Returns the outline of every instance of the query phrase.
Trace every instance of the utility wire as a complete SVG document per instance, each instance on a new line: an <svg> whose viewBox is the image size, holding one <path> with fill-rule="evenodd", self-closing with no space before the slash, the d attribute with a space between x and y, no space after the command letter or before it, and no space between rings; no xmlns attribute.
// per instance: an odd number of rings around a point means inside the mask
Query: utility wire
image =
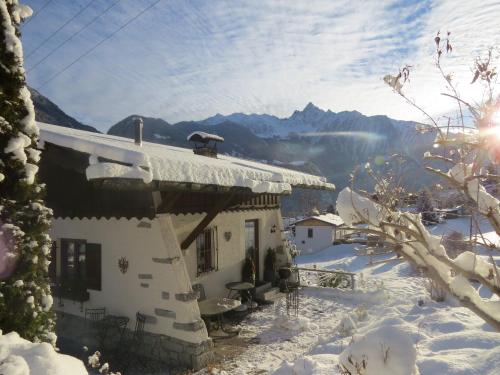
<svg viewBox="0 0 500 375"><path fill-rule="evenodd" d="M88 23L81 28L75 33L74 33L69 37L53 49L46 55L36 63L28 69L27 68L27 72L29 72L36 68L39 65L54 53L62 47L68 42L78 35L96 21L106 13L117 4L121 1L117 0L105 9Z"/></svg>
<svg viewBox="0 0 500 375"><path fill-rule="evenodd" d="M44 45L48 41L62 29L88 8L95 0L90 0L87 4L87 5L80 9L77 13L58 28L46 38L34 49L25 56L25 58L29 58L31 56Z"/></svg>
<svg viewBox="0 0 500 375"><path fill-rule="evenodd" d="M124 24L108 36L96 44L88 50L82 54L76 59L61 70L54 74L54 75L37 87L37 90L41 88L64 72L80 60L86 56L99 47L103 43L111 38L143 14L154 6L162 0L158 0L153 3L141 11L136 15L130 19Z"/></svg>
<svg viewBox="0 0 500 375"><path fill-rule="evenodd" d="M52 2L52 0L48 0L45 4L41 6L39 10L30 17L27 21L22 24L23 27L30 23L37 15L43 11L46 7L47 6Z"/></svg>

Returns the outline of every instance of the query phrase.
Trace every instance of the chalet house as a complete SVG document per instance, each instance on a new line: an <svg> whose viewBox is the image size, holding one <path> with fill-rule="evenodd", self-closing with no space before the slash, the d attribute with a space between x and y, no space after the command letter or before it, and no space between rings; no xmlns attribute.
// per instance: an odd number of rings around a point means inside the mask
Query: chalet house
<svg viewBox="0 0 500 375"><path fill-rule="evenodd" d="M217 154L213 148L207 153L206 140L222 141L201 133L192 136L203 144L194 150L143 142L139 134L133 139L88 132L40 123L39 147L42 151L39 177L47 186L46 203L54 212L51 234L54 244L50 272L54 283L55 307L58 317L58 334L63 336L83 320L86 308L106 308L106 313L130 318L128 329L133 329L136 313L140 312L148 317L144 328L153 338L162 335L171 354L166 360L200 369L210 358L211 340L200 314L194 284L202 284L206 297L227 296L226 283L241 280L242 265L247 256L255 260L257 279L262 281L265 253L269 247L276 249L282 264L289 261L282 234L283 227L280 209L280 197L291 192L292 187L333 190L334 186L326 182L325 178L255 162Z"/></svg>
<svg viewBox="0 0 500 375"><path fill-rule="evenodd" d="M317 252L333 245L334 242L343 240L346 234L347 234L343 220L337 215L327 213L325 214L312 216L299 220L295 222L295 243L299 251L304 254Z"/></svg>

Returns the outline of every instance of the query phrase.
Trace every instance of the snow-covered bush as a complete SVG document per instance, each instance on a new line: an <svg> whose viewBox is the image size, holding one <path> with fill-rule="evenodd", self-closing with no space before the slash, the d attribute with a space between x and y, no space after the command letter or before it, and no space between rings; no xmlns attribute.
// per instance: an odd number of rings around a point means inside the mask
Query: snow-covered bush
<svg viewBox="0 0 500 375"><path fill-rule="evenodd" d="M422 215L398 210L391 202L392 191L396 191L399 186L385 185L384 191L374 199L373 195L355 189L355 174L352 180L352 185L340 192L336 206L339 214L347 225L362 223L369 224L365 232L385 236L386 241L393 243L395 251L423 270L436 286L455 296L459 301L500 331L500 311L498 304L500 293L500 276L492 254L499 251L496 245L484 240L478 222L480 217L488 221L500 237L500 201L486 191L482 183L486 178L499 181L500 177L485 173L485 165L489 163L500 164L500 96L495 91L494 78L496 73L491 49L484 57L478 57L474 63L472 83L479 81L484 84L485 100L479 105L473 105L460 98L451 74L445 73L441 63L443 55L452 51L448 33L447 38L443 40L438 33L435 39L436 47L436 65L446 83L448 92L443 94L455 101L458 107L458 123L452 125L449 117L443 125L404 94L403 89L410 75L410 67L406 66L395 76L388 75L384 79L398 95L423 113L428 120L427 124L419 123L418 130L436 132L435 145L443 148L446 154L438 155L426 152L423 159L430 162L438 161L450 166L447 172L428 165L426 169L446 180L447 184L463 195L468 204L467 211L472 213L473 228L478 232L472 239L480 238L490 253L486 260L467 250L453 260L447 253L440 236L433 235L423 224ZM490 289L495 298L483 298L470 280L477 282L483 287ZM474 120L474 128L466 129L464 111L471 114ZM369 175L374 175L369 165L365 167ZM381 178L375 176L376 183ZM485 157L486 153L489 157L489 162Z"/></svg>
<svg viewBox="0 0 500 375"><path fill-rule="evenodd" d="M105 375L121 375L119 371L115 373L110 371L110 366L107 362L103 364L101 364L101 354L98 350L92 354L92 355L88 357L88 366L92 369L98 369L99 373Z"/></svg>
<svg viewBox="0 0 500 375"><path fill-rule="evenodd" d="M71 356L59 354L55 351L54 347L47 343L34 343L22 338L15 332L11 332L4 335L0 332L0 374L5 375L35 375L39 374L62 375L88 375L83 362Z"/></svg>
<svg viewBox="0 0 500 375"><path fill-rule="evenodd" d="M48 275L48 267L50 263L51 240L48 233L52 211L43 205L44 186L36 182L40 153L36 148L38 133L33 104L25 80L25 71L23 65L23 54L19 30L20 21L32 14L31 8L18 4L18 0L0 0L0 7L0 250L0 319L0 328L5 332L16 331L23 337L32 341L48 341L55 345L54 325Z"/></svg>
<svg viewBox="0 0 500 375"><path fill-rule="evenodd" d="M396 327L387 326L383 326L369 332L362 337L358 338L355 337L351 343L339 356L340 370L342 374L356 375L378 375L382 374L401 375L406 375L419 373L416 367L416 350L412 341L408 334Z"/></svg>

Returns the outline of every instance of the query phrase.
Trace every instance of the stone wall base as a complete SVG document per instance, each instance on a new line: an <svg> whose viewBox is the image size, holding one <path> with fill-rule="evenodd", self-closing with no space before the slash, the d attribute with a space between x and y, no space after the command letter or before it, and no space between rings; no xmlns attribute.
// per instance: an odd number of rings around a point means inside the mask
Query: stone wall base
<svg viewBox="0 0 500 375"><path fill-rule="evenodd" d="M214 359L213 346L213 341L209 339L199 344L187 342L176 338L165 335L144 332L144 344L137 350L135 354L161 361L173 368L180 367L197 370L203 368ZM96 350L104 351L99 345L95 332L92 329L92 323L87 321L83 318L72 314L57 312L56 332L58 337L63 338L66 342L71 341L75 347L82 347L87 346L91 351ZM132 337L133 332L127 329L124 335L124 340ZM120 338L107 337L106 342L112 342Z"/></svg>

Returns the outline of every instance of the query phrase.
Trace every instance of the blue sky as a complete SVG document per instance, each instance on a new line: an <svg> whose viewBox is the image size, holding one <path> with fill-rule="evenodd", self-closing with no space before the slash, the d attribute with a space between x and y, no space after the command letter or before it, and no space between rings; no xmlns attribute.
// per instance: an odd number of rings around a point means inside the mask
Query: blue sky
<svg viewBox="0 0 500 375"><path fill-rule="evenodd" d="M116 122L133 113L162 118L170 122L202 119L218 113L267 113L287 118L295 109L301 109L310 101L322 108L334 111L357 110L368 115L383 114L400 119L419 119L421 115L409 107L382 82L383 75L397 71L400 66L411 64L414 70L408 94L434 114L449 113L452 104L438 94L444 90L433 63L433 39L437 30L451 30L455 51L445 66L460 83L459 88L465 97L481 94L478 89L469 85L471 60L481 49L500 44L498 25L500 2L458 0L390 1L317 0L293 1L218 1L162 0L111 38L55 78L51 78L87 51L157 0L53 0L38 13L47 0L24 1L35 11L35 17L22 27L28 83L55 102L66 112L81 121L104 130ZM30 69L55 48L115 2L108 12L34 68ZM44 41L84 7L88 7L52 37Z"/></svg>

